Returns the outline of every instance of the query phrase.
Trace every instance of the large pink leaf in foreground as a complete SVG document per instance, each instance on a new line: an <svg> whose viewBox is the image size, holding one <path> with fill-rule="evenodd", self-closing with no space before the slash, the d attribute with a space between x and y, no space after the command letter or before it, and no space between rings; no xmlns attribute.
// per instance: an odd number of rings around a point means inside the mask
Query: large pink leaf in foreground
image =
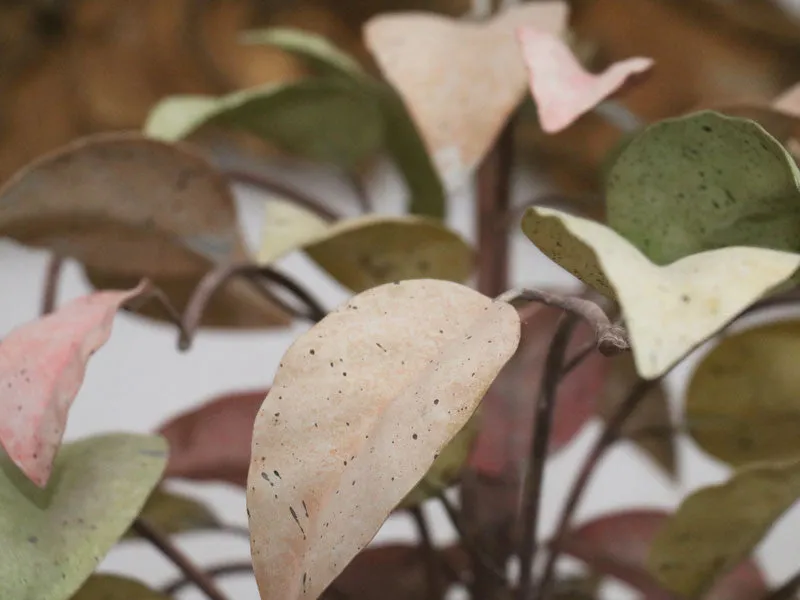
<svg viewBox="0 0 800 600"><path fill-rule="evenodd" d="M632 58L615 63L602 73L597 75L585 72L568 47L558 36L530 27L517 29L517 36L522 48L523 58L528 70L530 89L537 108L539 121L543 132L555 133L565 129L585 113L591 110L608 97L620 89L630 76L647 70L654 64L651 58Z"/></svg>
<svg viewBox="0 0 800 600"><path fill-rule="evenodd" d="M70 407L82 384L88 359L109 339L115 314L125 302L143 293L145 286L144 282L134 289L125 291L104 291L77 298L51 314L17 328L7 335L0 345L0 443L17 466L39 487L44 487L49 479L53 461L61 443Z"/></svg>

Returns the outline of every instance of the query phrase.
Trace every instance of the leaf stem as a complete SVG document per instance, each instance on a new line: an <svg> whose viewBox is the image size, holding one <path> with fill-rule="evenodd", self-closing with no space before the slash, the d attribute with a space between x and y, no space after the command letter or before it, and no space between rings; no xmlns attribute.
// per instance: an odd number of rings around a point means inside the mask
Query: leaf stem
<svg viewBox="0 0 800 600"><path fill-rule="evenodd" d="M64 258L57 254L52 254L47 265L45 273L44 288L42 297L41 312L42 316L52 313L56 307L60 279L63 268Z"/></svg>
<svg viewBox="0 0 800 600"><path fill-rule="evenodd" d="M438 600L441 596L440 563L438 553L433 543L428 524L421 507L416 506L409 509L409 512L415 523L419 535L421 548L425 562L425 566L427 582L427 598L430 600Z"/></svg>
<svg viewBox="0 0 800 600"><path fill-rule="evenodd" d="M220 591L206 573L202 571L180 550L175 546L169 538L154 527L145 519L140 517L135 520L132 527L140 536L146 539L179 568L185 577L190 580L211 600L227 600L226 596Z"/></svg>
<svg viewBox="0 0 800 600"><path fill-rule="evenodd" d="M578 316L572 312L563 316L551 343L545 363L542 384L536 406L530 450L524 483L523 504L520 514L522 533L520 552L520 584L518 590L518 600L525 600L530 596L533 586L533 567L536 555L540 507L544 469L551 432L559 382L562 376L565 357L568 345L578 321Z"/></svg>
<svg viewBox="0 0 800 600"><path fill-rule="evenodd" d="M210 568L205 570L204 573L207 577L212 578L221 577L245 573L253 574L253 567L251 562L235 563L225 564ZM165 585L160 590L166 595L172 596L178 593L185 587L194 583L194 580L185 577L180 577Z"/></svg>

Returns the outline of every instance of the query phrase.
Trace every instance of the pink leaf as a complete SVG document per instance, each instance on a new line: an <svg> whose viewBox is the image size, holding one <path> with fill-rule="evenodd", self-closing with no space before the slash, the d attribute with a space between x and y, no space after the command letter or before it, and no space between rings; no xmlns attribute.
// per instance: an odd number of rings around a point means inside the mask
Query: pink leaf
<svg viewBox="0 0 800 600"><path fill-rule="evenodd" d="M55 312L13 330L0 344L0 443L17 466L40 488L47 484L55 457L61 443L69 410L83 382L88 359L109 340L115 314L124 303L145 292L147 283L143 282L134 289L125 291L103 291L80 297L66 304Z"/></svg>
<svg viewBox="0 0 800 600"><path fill-rule="evenodd" d="M653 540L660 527L669 519L669 512L653 509L639 509L608 514L582 525L567 535L562 545L563 552L585 562L593 570L616 578L627 583L640 591L646 600L675 600L674 596L662 588L646 570L646 559ZM753 560L745 560L737 567L719 579L702 600L760 600L767 593L767 586L762 574Z"/></svg>
<svg viewBox="0 0 800 600"><path fill-rule="evenodd" d="M599 75L586 72L563 41L553 34L530 27L524 27L517 30L517 35L522 48L523 58L529 72L530 89L536 104L541 128L545 133L555 133L565 129L585 113L619 90L630 76L646 71L654 64L651 58L632 58L615 63Z"/></svg>

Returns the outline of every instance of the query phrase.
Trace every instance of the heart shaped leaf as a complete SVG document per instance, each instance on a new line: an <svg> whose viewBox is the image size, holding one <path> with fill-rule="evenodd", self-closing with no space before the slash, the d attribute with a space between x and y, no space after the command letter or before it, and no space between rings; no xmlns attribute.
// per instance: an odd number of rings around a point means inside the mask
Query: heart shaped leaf
<svg viewBox="0 0 800 600"><path fill-rule="evenodd" d="M556 33L564 31L567 18L566 4L559 1L546 1L512 7L490 21L483 23L466 22L422 12L384 14L371 18L364 27L364 38L384 76L400 94L424 140L429 154L433 157L446 188L452 190L462 186L481 161L524 96L527 78L514 35L516 27L527 25Z"/></svg>
<svg viewBox="0 0 800 600"><path fill-rule="evenodd" d="M170 600L169 596L153 590L141 583L131 579L114 575L99 574L91 576L70 600Z"/></svg>
<svg viewBox="0 0 800 600"><path fill-rule="evenodd" d="M210 480L224 481L245 487L250 462L253 426L256 415L269 389L263 389L223 395L178 415L160 427L158 431L168 442L170 449L169 459L165 472L165 477L205 481Z"/></svg>
<svg viewBox="0 0 800 600"><path fill-rule="evenodd" d="M266 213L262 247L259 256L259 262L266 264L278 258L288 251L303 248L306 254L343 286L358 292L392 281L421 277L450 280L459 282L467 279L471 273L474 259L472 250L460 236L443 226L440 221L416 216L369 215L341 221L331 225L326 224L296 207L286 209L275 203Z"/></svg>
<svg viewBox="0 0 800 600"><path fill-rule="evenodd" d="M643 252L653 262L664 265L696 253L731 246L754 246L794 252L800 251L800 171L783 146L755 122L704 110L685 117L664 120L649 127L626 146L611 169L607 181L607 213L609 225Z"/></svg>
<svg viewBox="0 0 800 600"><path fill-rule="evenodd" d="M115 434L89 438L63 446L56 459L51 480L47 488L39 489L26 479L6 457L0 459L0 504L4 507L0 517L0 579L5 597L44 600L67 600L92 573L102 558L126 531L141 509L150 493L159 480L166 461L166 444L160 437L128 434Z"/></svg>
<svg viewBox="0 0 800 600"><path fill-rule="evenodd" d="M142 285L132 290L95 293L75 299L53 313L19 327L8 334L0 346L0 443L17 466L38 486L45 487L50 476L54 458L61 444L69 410L82 384L89 359L110 337L115 314L124 303L141 294L146 288Z"/></svg>
<svg viewBox="0 0 800 600"><path fill-rule="evenodd" d="M526 212L522 224L523 231L546 256L605 295L616 298L621 306L630 338L637 371L644 379L654 379L665 373L693 349L722 328L742 311L778 285L790 278L800 266L800 255L762 248L731 247L709 251L687 257L667 266L656 266L628 241L603 225L555 210L532 207Z"/></svg>
<svg viewBox="0 0 800 600"><path fill-rule="evenodd" d="M162 489L157 487L147 500L141 512L140 516L160 532L166 535L172 535L185 532L218 529L223 526L216 515L207 507L201 503L189 497ZM139 535L132 529L126 533L125 538L135 538Z"/></svg>
<svg viewBox="0 0 800 600"><path fill-rule="evenodd" d="M466 423L496 375L518 346L520 317L511 305L492 300L464 286L439 280L415 280L379 286L354 297L296 340L284 356L272 388L256 418L251 466L248 478L248 499L254 568L263 598L316 598L374 536L387 516L428 470L438 454Z"/></svg>
<svg viewBox="0 0 800 600"><path fill-rule="evenodd" d="M654 64L651 58L632 58L612 64L603 73L596 75L586 72L572 53L568 45L559 37L551 32L534 27L522 27L517 33L524 61L528 70L530 90L536 105L538 119L543 132L556 133L568 127L584 114L588 112L617 91L634 75L647 71Z"/></svg>
<svg viewBox="0 0 800 600"><path fill-rule="evenodd" d="M686 395L686 421L691 435L702 448L714 456L733 465L787 458L800 455L800 441L797 434L800 422L800 379L795 358L800 348L800 321L789 321L768 324L727 336L705 356L693 373Z"/></svg>
<svg viewBox="0 0 800 600"><path fill-rule="evenodd" d="M800 462L794 461L755 464L739 470L724 484L702 488L685 499L675 514L656 535L647 563L649 571L667 588L689 598L699 597L707 591L718 577L727 573L749 555L778 518L800 497Z"/></svg>

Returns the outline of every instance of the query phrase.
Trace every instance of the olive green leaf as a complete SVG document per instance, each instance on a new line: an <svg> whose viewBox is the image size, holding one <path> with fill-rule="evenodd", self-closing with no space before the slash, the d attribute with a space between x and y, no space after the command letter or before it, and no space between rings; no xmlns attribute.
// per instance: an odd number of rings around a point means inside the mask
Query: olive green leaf
<svg viewBox="0 0 800 600"><path fill-rule="evenodd" d="M39 489L16 468L7 456L0 458L0 537L0 597L30 600L64 600L70 597L92 573L102 558L126 531L140 511L151 491L158 482L166 463L167 447L162 437L149 435L116 434L93 437L62 446L54 465L53 473L46 489Z"/></svg>
<svg viewBox="0 0 800 600"><path fill-rule="evenodd" d="M469 278L473 264L473 253L469 245L456 233L446 228L437 220L416 216L369 215L341 221L331 225L322 223L318 218L297 207L287 208L276 203L267 210L262 246L258 259L261 264L268 264L291 250L303 249L308 256L342 285L357 292L386 283L406 279L422 278L441 279L460 282Z"/></svg>
<svg viewBox="0 0 800 600"><path fill-rule="evenodd" d="M797 367L797 357L800 350L800 320L767 324L726 337L704 357L694 372L686 393L686 419L690 434L699 445L710 454L733 465L741 465L749 462L785 459L800 454L800 371Z"/></svg>
<svg viewBox="0 0 800 600"><path fill-rule="evenodd" d="M743 310L793 275L800 265L800 255L760 248L733 247L709 251L687 257L667 266L654 265L632 244L608 227L552 209L532 207L526 212L522 222L523 231L545 255L598 291L620 302L631 343L637 372L645 379L653 379L665 373L688 353L727 324Z"/></svg>
<svg viewBox="0 0 800 600"><path fill-rule="evenodd" d="M800 252L800 174L794 161L782 145L754 121L725 116L712 111L703 111L683 117L664 120L649 127L625 147L611 169L606 186L608 224L657 264L664 265L699 252L731 246L752 246Z"/></svg>
<svg viewBox="0 0 800 600"><path fill-rule="evenodd" d="M276 28L252 32L245 35L245 42L271 44L305 59L321 74L349 81L351 85L374 98L380 107L383 120L383 144L405 179L410 195L409 213L444 219L446 211L444 187L418 130L399 95L390 87L366 74L355 60L334 46L323 37L304 31L285 28Z"/></svg>
<svg viewBox="0 0 800 600"><path fill-rule="evenodd" d="M156 528L160 532L167 535L172 535L189 531L219 529L222 525L214 512L200 502L189 497L157 488L152 492L139 515ZM134 538L138 536L134 530L130 530L125 534L125 538Z"/></svg>
<svg viewBox="0 0 800 600"><path fill-rule="evenodd" d="M217 125L249 132L277 145L288 152L310 159L349 167L377 150L383 137L383 126L379 105L373 97L353 86L333 78L315 78L297 82L273 84L236 92L220 98L205 96L177 96L165 99L152 110L145 126L145 133L152 137L169 141L181 140L206 125Z"/></svg>
<svg viewBox="0 0 800 600"><path fill-rule="evenodd" d="M128 578L115 575L99 574L90 577L75 595L70 600L170 600L169 596L153 590L139 582Z"/></svg>
<svg viewBox="0 0 800 600"><path fill-rule="evenodd" d="M687 497L674 515L656 536L647 561L648 570L668 589L690 599L701 597L719 576L729 571L747 557L775 522L800 496L800 462L796 461L754 464L738 471L724 484L704 488Z"/></svg>

